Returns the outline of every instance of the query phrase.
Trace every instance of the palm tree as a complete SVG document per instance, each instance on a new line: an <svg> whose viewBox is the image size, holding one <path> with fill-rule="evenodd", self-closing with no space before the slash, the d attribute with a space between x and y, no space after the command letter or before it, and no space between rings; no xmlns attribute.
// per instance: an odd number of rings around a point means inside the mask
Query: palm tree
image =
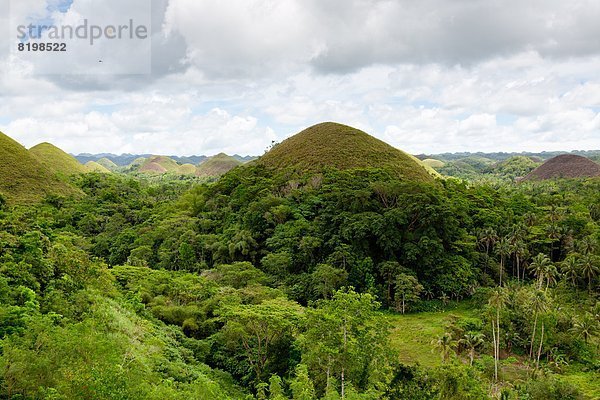
<svg viewBox="0 0 600 400"><path fill-rule="evenodd" d="M520 268L523 260L527 257L528 251L527 247L524 242L524 241L519 238L512 243L511 251L515 259L516 272L517 282L519 281L520 273Z"/></svg>
<svg viewBox="0 0 600 400"><path fill-rule="evenodd" d="M445 333L436 340L435 338L432 343L440 352L442 359L442 363L446 363L450 357L451 352L456 348L457 343L452 337L450 333Z"/></svg>
<svg viewBox="0 0 600 400"><path fill-rule="evenodd" d="M580 268L582 275L586 277L588 281L588 290L591 294L592 288L592 280L597 276L600 271L600 266L599 268L600 261L598 257L591 255L586 255L581 259L580 264Z"/></svg>
<svg viewBox="0 0 600 400"><path fill-rule="evenodd" d="M579 277L580 264L579 260L575 254L570 254L560 265L561 273L563 274L564 278L571 282L572 286L576 288L577 286L577 281Z"/></svg>
<svg viewBox="0 0 600 400"><path fill-rule="evenodd" d="M497 382L498 376L498 367L500 347L500 310L506 305L507 301L507 297L506 292L502 287L497 287L492 293L489 299L488 304L492 310L495 310L495 321L492 317L492 324L493 342L494 348L495 370L494 377Z"/></svg>
<svg viewBox="0 0 600 400"><path fill-rule="evenodd" d="M531 339L529 355L530 359L533 358L533 348L535 339L538 320L539 315L545 311L547 307L547 300L545 292L538 290L533 296L530 303L530 308L534 315L534 322Z"/></svg>
<svg viewBox="0 0 600 400"><path fill-rule="evenodd" d="M494 246L498 239L496 231L493 228L490 227L479 230L477 233L478 242L485 250L485 270L487 271L489 267L490 254Z"/></svg>
<svg viewBox="0 0 600 400"><path fill-rule="evenodd" d="M492 228L488 227L488 228L483 229L478 232L478 242L483 245L483 246L486 251L486 255L489 256L492 248L495 244L497 242L498 238L496 231Z"/></svg>
<svg viewBox="0 0 600 400"><path fill-rule="evenodd" d="M584 317L578 320L574 321L571 331L579 337L583 339L587 344L591 338L597 336L600 331L600 327L598 322L591 313L586 313Z"/></svg>
<svg viewBox="0 0 600 400"><path fill-rule="evenodd" d="M547 269L545 274L546 282L546 286L545 290L547 291L550 285L555 285L557 281L558 271L555 265L554 264L550 264Z"/></svg>
<svg viewBox="0 0 600 400"><path fill-rule="evenodd" d="M481 346L484 342L485 337L483 334L479 333L467 332L459 341L459 343L464 346L468 353L471 367L473 364L475 353L477 348Z"/></svg>
<svg viewBox="0 0 600 400"><path fill-rule="evenodd" d="M499 285L502 286L502 280L504 268L505 261L507 256L511 255L511 247L510 242L507 237L502 237L498 243L495 250L496 254L500 257L499 278Z"/></svg>
<svg viewBox="0 0 600 400"><path fill-rule="evenodd" d="M586 255L592 254L595 252L596 248L596 243L594 239L590 236L587 236L578 242L577 246L578 250L581 254Z"/></svg>
<svg viewBox="0 0 600 400"><path fill-rule="evenodd" d="M560 240L562 234L562 230L561 229L556 223L552 223L547 229L547 236L552 240L551 245L551 250L550 255L553 256L555 252L555 246L556 242Z"/></svg>
<svg viewBox="0 0 600 400"><path fill-rule="evenodd" d="M449 298L446 294L447 293L442 292L441 296L439 298L442 302L445 307L448 304Z"/></svg>
<svg viewBox="0 0 600 400"><path fill-rule="evenodd" d="M531 264L530 262L529 268L533 271L534 275L537 279L538 283L538 290L541 290L544 281L552 264L552 263L548 256L543 254L539 254L533 258Z"/></svg>

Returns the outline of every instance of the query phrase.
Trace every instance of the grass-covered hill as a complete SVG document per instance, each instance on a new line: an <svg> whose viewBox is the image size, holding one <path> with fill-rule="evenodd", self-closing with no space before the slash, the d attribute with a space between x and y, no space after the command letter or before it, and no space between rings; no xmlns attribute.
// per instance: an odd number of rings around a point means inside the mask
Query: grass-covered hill
<svg viewBox="0 0 600 400"><path fill-rule="evenodd" d="M108 174L112 172L107 168L99 163L99 162L90 161L85 164L85 168L86 167L88 172L100 173L104 173Z"/></svg>
<svg viewBox="0 0 600 400"><path fill-rule="evenodd" d="M438 169L444 167L445 165L446 164L442 161L435 159L426 159L422 161L425 165L430 167L434 169Z"/></svg>
<svg viewBox="0 0 600 400"><path fill-rule="evenodd" d="M270 169L287 170L297 174L303 174L307 172L318 172L330 168L340 170L347 170L361 168L380 168L390 171L397 176L408 180L425 182L434 180L432 173L417 159L377 139L362 131L342 124L328 122L313 126L282 142L274 147L256 162Z"/></svg>
<svg viewBox="0 0 600 400"><path fill-rule="evenodd" d="M483 171L486 173L493 174L499 177L513 179L525 177L541 164L541 162L531 157L525 156L513 156L513 157L495 164Z"/></svg>
<svg viewBox="0 0 600 400"><path fill-rule="evenodd" d="M534 170L526 176L525 180L543 180L561 178L581 178L600 177L600 165L585 157L571 154L566 154L552 158Z"/></svg>
<svg viewBox="0 0 600 400"><path fill-rule="evenodd" d="M228 172L234 168L243 164L242 162L231 156L229 156L223 153L220 153L206 160L199 165L197 169L196 175L200 177L218 177L223 175Z"/></svg>
<svg viewBox="0 0 600 400"><path fill-rule="evenodd" d="M191 164L187 163L189 164L184 164L178 167L177 174L182 175L195 175L197 172L197 168L195 165Z"/></svg>
<svg viewBox="0 0 600 400"><path fill-rule="evenodd" d="M115 171L119 168L118 165L111 160L105 157L98 160L97 163L110 171Z"/></svg>
<svg viewBox="0 0 600 400"><path fill-rule="evenodd" d="M76 192L70 186L58 180L54 174L46 167L31 153L24 147L4 134L0 133L0 193L9 204L28 203L39 201L46 195L51 194L70 194Z"/></svg>
<svg viewBox="0 0 600 400"><path fill-rule="evenodd" d="M159 174L177 172L180 166L176 162L170 158L165 156L152 156L144 161L140 167L138 171L142 173Z"/></svg>
<svg viewBox="0 0 600 400"><path fill-rule="evenodd" d="M67 177L73 175L80 174L88 172L85 166L80 163L76 159L59 148L49 143L40 143L29 150L30 153L42 164L49 170L62 177Z"/></svg>

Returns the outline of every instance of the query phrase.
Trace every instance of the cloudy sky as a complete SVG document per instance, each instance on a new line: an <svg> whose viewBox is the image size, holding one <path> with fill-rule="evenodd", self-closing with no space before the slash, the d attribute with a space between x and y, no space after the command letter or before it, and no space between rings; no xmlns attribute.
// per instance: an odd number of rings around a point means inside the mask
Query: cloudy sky
<svg viewBox="0 0 600 400"><path fill-rule="evenodd" d="M222 152L261 155L267 146L319 121L336 121L358 127L412 154L467 151L524 151L600 149L600 1L591 0L152 0L151 74L112 75L109 69L84 75L70 74L79 64L89 62L90 54L83 50L73 53L76 59L58 65L65 74L42 75L39 65L20 59L8 50L0 52L0 130L27 146L47 140L70 152L150 153L176 155L211 154ZM26 0L42 4L48 21L72 20L95 0ZM23 11L7 0L0 0L0 26L7 26L8 15ZM17 44L15 32L10 31L0 38L0 49ZM121 66L141 60L135 46ZM112 11L121 16L136 12L124 6Z"/></svg>

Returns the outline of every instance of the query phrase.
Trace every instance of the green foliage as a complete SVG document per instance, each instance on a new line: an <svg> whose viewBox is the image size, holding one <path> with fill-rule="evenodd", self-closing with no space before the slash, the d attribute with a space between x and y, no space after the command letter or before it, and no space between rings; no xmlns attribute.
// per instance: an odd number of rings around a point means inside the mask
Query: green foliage
<svg viewBox="0 0 600 400"><path fill-rule="evenodd" d="M401 274L396 277L395 288L395 292L396 310L401 312L404 314L409 304L418 300L420 294L423 290L423 287L413 275Z"/></svg>
<svg viewBox="0 0 600 400"><path fill-rule="evenodd" d="M330 124L312 129L290 141L299 156L308 152L305 141L319 132L340 137L341 146L358 145L356 154L333 153L312 171L294 171L294 161L281 152L290 142L275 145L273 166L257 162L230 171L214 183L193 184L194 178L136 177L113 174L85 174L71 179L86 195L77 199L50 195L40 204L0 209L0 398L176 398L322 398L326 399L431 398L482 398L488 395L521 398L579 398L575 386L590 397L598 396L594 386L598 363L598 289L600 246L599 180L574 180L513 184L507 176L486 182L468 184L455 180L439 181L397 172L403 167L422 166L353 129ZM492 162L474 157L466 163L480 172Z"/></svg>
<svg viewBox="0 0 600 400"><path fill-rule="evenodd" d="M336 388L343 396L349 382L359 390L378 389L378 384L386 381L389 370L388 330L383 320L377 316L376 311L379 305L370 294L359 294L351 289L337 291L331 300L320 300L317 308L307 310L307 328L301 339L301 345L303 350L302 361L306 365L319 393L327 392L338 383Z"/></svg>
<svg viewBox="0 0 600 400"><path fill-rule="evenodd" d="M269 371L269 365L278 354L272 349L276 348L281 351L282 342L289 341L291 336L297 329L300 323L301 311L300 307L295 303L281 299L266 300L258 305L240 305L227 308L222 313L224 325L219 337L234 352L242 351L253 371L255 380L259 382L263 382Z"/></svg>

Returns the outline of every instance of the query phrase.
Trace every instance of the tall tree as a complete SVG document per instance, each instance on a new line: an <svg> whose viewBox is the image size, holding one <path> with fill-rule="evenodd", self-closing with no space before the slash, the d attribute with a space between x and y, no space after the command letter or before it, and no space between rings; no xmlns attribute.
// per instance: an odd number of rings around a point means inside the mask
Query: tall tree
<svg viewBox="0 0 600 400"><path fill-rule="evenodd" d="M374 378L387 370L388 336L387 326L376 314L379 305L370 294L359 294L351 289L337 291L331 300L320 300L317 308L307 310L307 328L300 341L303 350L302 361L306 364L320 391L328 392L335 381L339 382L340 396L345 399L347 383L352 382L356 388L365 383L362 379L366 376Z"/></svg>
<svg viewBox="0 0 600 400"><path fill-rule="evenodd" d="M480 333L468 332L463 335L464 336L458 342L467 350L469 357L471 367L473 364L476 350L484 343L485 336Z"/></svg>
<svg viewBox="0 0 600 400"><path fill-rule="evenodd" d="M591 293L592 291L592 283L593 279L597 276L600 271L600 258L596 256L592 255L587 255L582 257L580 261L580 269L583 276L587 278L588 286L588 292Z"/></svg>
<svg viewBox="0 0 600 400"><path fill-rule="evenodd" d="M541 290L545 281L550 273L553 265L549 257L543 254L537 254L532 260L529 266L529 269L532 270L537 280L537 289Z"/></svg>
<svg viewBox="0 0 600 400"><path fill-rule="evenodd" d="M395 286L395 292L396 310L404 314L406 310L407 305L418 300L420 294L424 289L416 277L404 273L397 276Z"/></svg>
<svg viewBox="0 0 600 400"><path fill-rule="evenodd" d="M547 306L547 300L545 292L540 290L536 290L529 302L529 307L534 316L534 323L531 335L531 341L530 343L529 356L531 360L533 357L533 351L537 327L538 320L540 315L546 310Z"/></svg>
<svg viewBox="0 0 600 400"><path fill-rule="evenodd" d="M489 299L488 304L492 312L492 329L494 353L494 379L498 381L498 368L500 353L500 317L502 308L506 305L508 298L505 289L501 287L498 287L493 290Z"/></svg>
<svg viewBox="0 0 600 400"><path fill-rule="evenodd" d="M580 269L580 262L576 254L570 254L564 261L560 263L560 269L562 274L567 281L571 283L574 288L577 288L577 281L579 277Z"/></svg>
<svg viewBox="0 0 600 400"><path fill-rule="evenodd" d="M293 333L299 323L301 315L301 309L298 304L284 299L269 300L257 305L239 305L228 308L223 315L224 327L221 333L228 346L235 348L241 344L247 360L253 370L257 384L265 381L265 374L269 360L273 357L272 348L288 335Z"/></svg>
<svg viewBox="0 0 600 400"><path fill-rule="evenodd" d="M502 286L503 282L503 275L505 267L505 263L507 258L511 253L511 245L509 239L504 237L499 240L495 249L496 254L500 257L499 272L499 285Z"/></svg>

